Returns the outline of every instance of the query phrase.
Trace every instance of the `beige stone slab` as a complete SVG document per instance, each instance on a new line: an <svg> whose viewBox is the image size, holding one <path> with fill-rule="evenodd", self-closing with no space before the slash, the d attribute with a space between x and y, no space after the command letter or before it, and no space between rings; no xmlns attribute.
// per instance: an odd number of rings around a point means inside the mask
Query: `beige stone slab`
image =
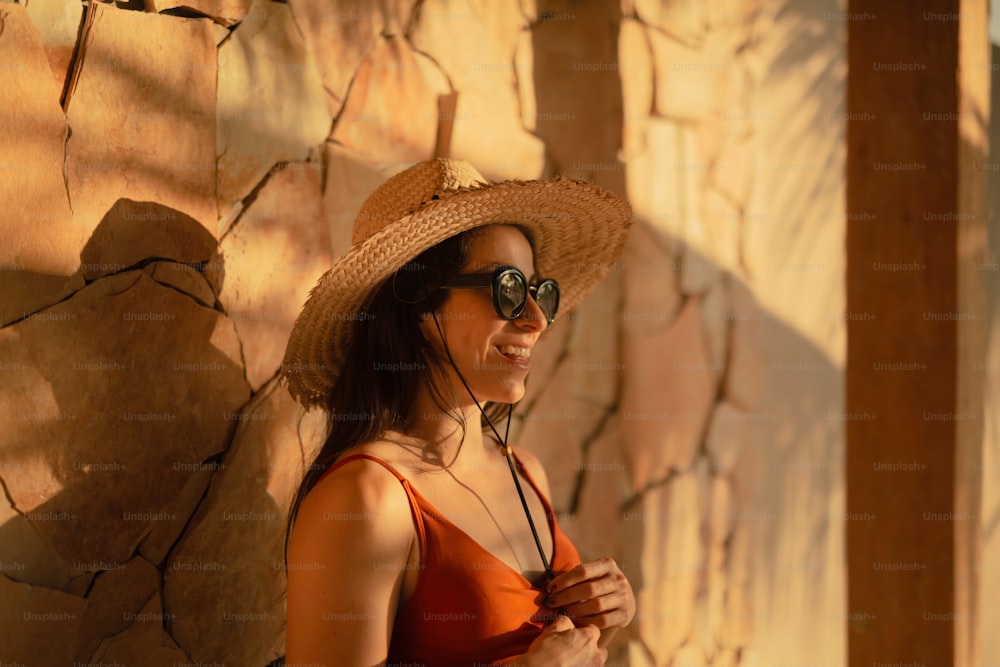
<svg viewBox="0 0 1000 667"><path fill-rule="evenodd" d="M677 282L676 256L672 255L670 242L666 235L642 220L632 226L622 259L624 267L624 298L621 313L624 331L637 336L648 335L665 330L674 324L682 302Z"/></svg>
<svg viewBox="0 0 1000 667"><path fill-rule="evenodd" d="M237 417L238 429L216 480L191 524L165 565L164 588L165 609L171 614L173 638L197 662L242 665L266 664L284 653L283 610L284 575L283 544L288 506L304 471L303 460L312 463L325 421L320 410L309 413L301 425L302 445L297 431L302 410L284 389L273 382L256 394L250 407Z"/></svg>
<svg viewBox="0 0 1000 667"><path fill-rule="evenodd" d="M732 485L729 479L719 474L711 474L707 485L706 522L706 544L708 548L708 565L713 569L724 565L725 550L723 547L729 535L731 525Z"/></svg>
<svg viewBox="0 0 1000 667"><path fill-rule="evenodd" d="M310 148L322 142L330 132L332 115L327 107L327 98L320 73L293 19L289 5L268 0L255 0L246 18L218 50L219 79L216 115L217 129L216 134L218 217L223 218L261 182L276 163L303 160L308 157Z"/></svg>
<svg viewBox="0 0 1000 667"><path fill-rule="evenodd" d="M709 188L702 194L702 217L708 230L709 242L707 246L713 260L727 271L744 273L742 262L742 237L744 225L754 224L740 209L733 205L730 199L716 190Z"/></svg>
<svg viewBox="0 0 1000 667"><path fill-rule="evenodd" d="M74 228L87 235L119 198L153 201L191 216L211 232L215 232L215 128L216 48L212 22L206 19L190 19L118 9L113 4L95 3L88 11L77 60L66 102L72 134L67 144L65 173L72 204Z"/></svg>
<svg viewBox="0 0 1000 667"><path fill-rule="evenodd" d="M0 353L15 369L0 388L0 416L9 428L0 451L0 465L21 465L19 474L4 478L9 494L26 517L64 560L87 563L122 562L151 523L172 519L163 508L178 494L191 473L189 467L224 449L234 423L230 416L249 396L240 359L239 343L231 322L174 290L160 285L139 270L99 279L64 302L0 332Z"/></svg>
<svg viewBox="0 0 1000 667"><path fill-rule="evenodd" d="M215 35L216 39L217 46L230 35L231 31L229 28L222 26L216 23L213 27L213 31Z"/></svg>
<svg viewBox="0 0 1000 667"><path fill-rule="evenodd" d="M756 451L766 426L773 420L773 416L766 412L749 412L724 401L715 406L711 418L706 439L706 448L714 467L720 474L727 475L733 472L746 452Z"/></svg>
<svg viewBox="0 0 1000 667"><path fill-rule="evenodd" d="M337 115L345 98L352 79L363 59L374 46L380 33L399 34L400 29L409 24L415 0L391 0L387 2L373 3L362 0L335 0L325 3L319 3L308 0L290 0L289 4L296 24L303 36L312 58L319 68L328 97L328 109L332 115Z"/></svg>
<svg viewBox="0 0 1000 667"><path fill-rule="evenodd" d="M252 0L145 0L145 9L149 12L162 12L166 10L178 8L190 9L210 17L220 25L227 26L235 24L244 20L251 8Z"/></svg>
<svg viewBox="0 0 1000 667"><path fill-rule="evenodd" d="M629 371L624 379L620 414L622 439L634 488L643 489L649 484L665 478L670 470L685 470L691 467L717 392L700 324L700 302L691 298L682 309L673 326L661 332L642 336L625 333L623 340L623 360Z"/></svg>
<svg viewBox="0 0 1000 667"><path fill-rule="evenodd" d="M66 296L79 286L70 279L79 264L79 250L87 235L69 223L72 216L62 174L62 165L68 125L59 103L61 88L53 78L44 39L23 5L0 4L0 19L4 27L0 37L0 62L8 64L0 69L0 87L6 99L15 99L18 103L0 105L0 199L5 203L0 209L0 226L4 231L4 242L0 246L0 324L5 324Z"/></svg>
<svg viewBox="0 0 1000 667"><path fill-rule="evenodd" d="M673 166L677 170L682 201L681 217L678 234L684 246L680 263L680 286L682 293L689 295L705 293L721 279L722 273L713 249L713 240L709 226L706 221L704 203L706 188L710 172L718 166L702 160L699 155L697 134L689 126L680 129L677 159Z"/></svg>
<svg viewBox="0 0 1000 667"><path fill-rule="evenodd" d="M4 600L0 608L0 627L4 627L3 658L13 664L34 665L72 665L74 655L72 638L76 636L82 621L83 611L86 602L83 598L46 588L12 581L5 576L0 575L0 599Z"/></svg>
<svg viewBox="0 0 1000 667"><path fill-rule="evenodd" d="M410 163L433 158L438 123L437 92L424 80L422 67L405 37L396 36L380 38L360 66L354 78L344 107L335 124L331 139L358 153L386 163Z"/></svg>
<svg viewBox="0 0 1000 667"><path fill-rule="evenodd" d="M87 597L87 604L83 612L76 647L75 662L82 664L88 663L103 640L121 632L133 624L138 614L151 599L158 597L160 575L154 565L142 558L136 557L114 569L102 573L96 580Z"/></svg>
<svg viewBox="0 0 1000 667"><path fill-rule="evenodd" d="M624 117L623 150L625 155L630 155L640 152L644 144L642 133L643 121L653 112L654 88L654 64L651 47L645 28L640 22L630 19L623 19L619 27L618 46L618 61L622 72L628 72L628 76L621 77L623 113Z"/></svg>
<svg viewBox="0 0 1000 667"><path fill-rule="evenodd" d="M366 158L333 142L327 142L324 146L325 181L323 191L323 208L333 257L339 257L346 253L351 243L353 224L365 199L390 176L389 164L369 163Z"/></svg>
<svg viewBox="0 0 1000 667"><path fill-rule="evenodd" d="M0 502L0 573L12 580L33 585L73 593L72 579L80 573L72 569L70 563L63 560L20 513L11 506L5 497ZM26 464L11 462L0 467L0 478L8 478L27 468Z"/></svg>
<svg viewBox="0 0 1000 667"><path fill-rule="evenodd" d="M516 45L513 60L514 64L515 86L522 124L526 130L533 132L537 129L538 108L534 82L535 73L533 34L531 30L521 30Z"/></svg>
<svg viewBox="0 0 1000 667"><path fill-rule="evenodd" d="M46 50L51 71L57 88L61 92L65 86L83 15L83 3L67 2L60 0L33 0L24 7L29 17L41 36Z"/></svg>
<svg viewBox="0 0 1000 667"><path fill-rule="evenodd" d="M165 617L160 596L156 593L141 610L134 614L134 621L128 629L104 641L90 662L100 664L142 665L144 667L174 667L191 664L189 657L179 649L168 633L164 629Z"/></svg>
<svg viewBox="0 0 1000 667"><path fill-rule="evenodd" d="M732 73L730 42L722 36L709 35L702 46L693 48L664 35L658 30L649 30L648 35L654 56L656 77L654 107L657 114L674 120L695 123L705 116L724 109L729 100L723 99L724 89Z"/></svg>
<svg viewBox="0 0 1000 667"><path fill-rule="evenodd" d="M634 638L630 638L628 650L628 662L624 663L630 667L656 667L656 664L653 662L648 650L639 639Z"/></svg>
<svg viewBox="0 0 1000 667"><path fill-rule="evenodd" d="M584 562L603 557L619 558L622 549L621 506L631 495L626 468L620 448L620 433L614 419L609 419L600 434L589 447L580 464L582 478L578 503L575 514L567 521L560 519L560 525L574 543Z"/></svg>
<svg viewBox="0 0 1000 667"><path fill-rule="evenodd" d="M696 644L685 644L676 651L673 655L673 660L672 664L681 665L688 667L707 667L709 664L703 648Z"/></svg>
<svg viewBox="0 0 1000 667"><path fill-rule="evenodd" d="M224 272L218 257L216 239L199 221L182 212L159 203L150 201L135 201L123 198L116 201L90 235L80 254L80 272L88 281L124 270L150 258L163 258L193 265L202 273L216 291L221 287Z"/></svg>
<svg viewBox="0 0 1000 667"><path fill-rule="evenodd" d="M248 381L255 390L278 371L292 326L313 285L331 263L329 238L323 215L321 165L317 163L293 162L274 172L221 244L222 258L226 268L227 282L220 299L228 315L234 322L242 343Z"/></svg>
<svg viewBox="0 0 1000 667"><path fill-rule="evenodd" d="M723 280L724 272L722 268L712 256L706 254L700 248L690 244L685 244L679 260L676 265L679 269L679 284L681 292L686 296L703 295L708 292ZM700 220L696 225L701 228Z"/></svg>
<svg viewBox="0 0 1000 667"><path fill-rule="evenodd" d="M765 363L761 352L768 346L761 327L775 319L776 315L770 312L759 303L749 285L740 279L734 278L730 284L730 302L731 310L728 316L733 324L725 385L727 399L747 410L756 411L762 403L761 398L767 394L768 386Z"/></svg>
<svg viewBox="0 0 1000 667"><path fill-rule="evenodd" d="M534 403L526 407L517 426L511 428L510 443L528 449L537 456L546 472L551 490L551 499L556 511L565 511L571 506L573 494L581 471L582 455L582 444L593 431L600 419L599 411L581 401L574 399L577 373L568 360L563 360L551 377L545 390Z"/></svg>
<svg viewBox="0 0 1000 667"><path fill-rule="evenodd" d="M729 280L727 275L723 273L722 280L711 287L708 291L700 300L701 310L701 322L708 361L708 365L713 374L715 383L720 383L726 372L731 325L728 315L730 311L728 286Z"/></svg>
<svg viewBox="0 0 1000 667"><path fill-rule="evenodd" d="M543 332L532 351L531 360L532 369L527 381L525 395L520 404L522 406L531 406L545 392L554 373L563 356L568 353L567 346L575 324L570 321L563 321L557 318L556 322Z"/></svg>
<svg viewBox="0 0 1000 667"><path fill-rule="evenodd" d="M723 649L715 654L711 663L713 667L736 667L741 664L746 664L741 661L741 655L738 651L731 649Z"/></svg>
<svg viewBox="0 0 1000 667"><path fill-rule="evenodd" d="M749 565L749 543L752 537L746 525L738 525L734 531L731 543L727 568L728 581L724 607L718 637L720 646L736 649L750 645L753 639L755 629L761 625L759 621L755 623L754 608L754 601L751 596L751 587L753 583L750 578Z"/></svg>
<svg viewBox="0 0 1000 667"><path fill-rule="evenodd" d="M517 88L535 84L518 78L515 55L524 38L525 18L515 2L469 4L455 0L435 0L421 4L416 23L408 36L416 49L429 55L439 64L458 94L450 157L471 161L487 178L498 180L512 178L535 178L540 176L544 167L544 144L525 129Z"/></svg>
<svg viewBox="0 0 1000 667"><path fill-rule="evenodd" d="M488 180L527 179L542 177L545 164L545 144L539 139L522 128L518 111L515 107L500 105L494 95L459 90L458 95L450 157L470 161Z"/></svg>
<svg viewBox="0 0 1000 667"><path fill-rule="evenodd" d="M216 472L221 469L222 464L214 461L199 463L185 463L180 466L191 473L181 490L161 511L168 516L163 520L152 523L143 535L136 549L139 555L159 567L186 528L191 517L200 504Z"/></svg>
<svg viewBox="0 0 1000 667"><path fill-rule="evenodd" d="M845 212L846 127L843 117L847 69L843 51L847 21L828 21L798 48L791 48L789 39L803 26L801 14L795 12L770 27L772 36L759 49L764 71L755 85L748 112L761 119L754 136L759 154L747 211L759 219L745 228L744 255L758 301L829 355L839 366L844 364L846 329L837 314L844 312ZM859 216L874 212L856 211Z"/></svg>
<svg viewBox="0 0 1000 667"><path fill-rule="evenodd" d="M153 262L146 265L143 270L152 278L161 284L173 287L192 297L201 305L208 307L215 307L216 295L204 274L187 264L174 262Z"/></svg>
<svg viewBox="0 0 1000 667"><path fill-rule="evenodd" d="M691 633L695 625L697 596L704 566L704 551L700 536L701 510L699 500L704 473L691 473L678 476L663 484L648 489L637 504L623 513L626 549L637 553L625 558L626 563L636 563L639 575L631 580L637 595L638 611L634 622L636 632L650 651L657 665L669 663L669 659Z"/></svg>
<svg viewBox="0 0 1000 667"><path fill-rule="evenodd" d="M640 20L664 33L674 40L691 48L697 48L702 45L706 36L708 3L691 0L627 0Z"/></svg>
<svg viewBox="0 0 1000 667"><path fill-rule="evenodd" d="M513 56L522 31L528 23L515 2L488 3L468 3L461 0L428 0L421 3L415 22L408 35L415 48L432 56L449 76L456 90L462 92L474 90L494 92L497 103L506 106L516 101L513 91L514 71Z"/></svg>
<svg viewBox="0 0 1000 667"><path fill-rule="evenodd" d="M599 412L612 410L617 401L618 391L623 377L628 370L621 357L618 320L621 312L623 263L619 262L609 267L581 266L577 269L584 273L589 271L606 272L606 277L568 317L573 319L573 330L568 342L569 362L574 373L573 396Z"/></svg>
<svg viewBox="0 0 1000 667"><path fill-rule="evenodd" d="M682 223L685 211L685 183L675 165L682 154L682 132L677 123L660 118L626 120L626 124L638 123L643 150L629 155L629 168L626 172L626 190L636 218L644 220L661 232L671 244L670 249L677 247L683 234Z"/></svg>

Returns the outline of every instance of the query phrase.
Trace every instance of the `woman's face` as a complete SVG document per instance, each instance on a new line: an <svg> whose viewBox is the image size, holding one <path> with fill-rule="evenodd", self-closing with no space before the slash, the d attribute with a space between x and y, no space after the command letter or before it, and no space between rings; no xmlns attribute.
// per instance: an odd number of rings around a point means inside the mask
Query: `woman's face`
<svg viewBox="0 0 1000 667"><path fill-rule="evenodd" d="M481 404L487 401L511 403L521 400L525 391L525 379L530 369L532 349L547 323L539 307L530 296L521 315L515 320L504 320L495 311L489 286L473 288L449 289L447 299L437 311L439 325L455 364ZM519 268L533 285L536 281L533 252L525 235L513 226L491 225L480 230L471 240L468 258L459 274L492 272L497 266L508 265ZM435 348L443 352L441 336L429 315L421 324L423 334ZM447 362L444 367L457 395L462 401L469 394Z"/></svg>

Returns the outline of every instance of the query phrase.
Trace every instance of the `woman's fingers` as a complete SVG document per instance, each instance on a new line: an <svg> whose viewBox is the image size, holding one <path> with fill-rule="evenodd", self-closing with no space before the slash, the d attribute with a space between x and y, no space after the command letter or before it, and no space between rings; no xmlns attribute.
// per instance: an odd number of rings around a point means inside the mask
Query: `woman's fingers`
<svg viewBox="0 0 1000 667"><path fill-rule="evenodd" d="M554 578L548 588L549 592L545 604L551 608L561 609L572 618L577 625L592 625L602 629L627 625L635 614L635 601L629 582L613 559L605 558L583 564Z"/></svg>

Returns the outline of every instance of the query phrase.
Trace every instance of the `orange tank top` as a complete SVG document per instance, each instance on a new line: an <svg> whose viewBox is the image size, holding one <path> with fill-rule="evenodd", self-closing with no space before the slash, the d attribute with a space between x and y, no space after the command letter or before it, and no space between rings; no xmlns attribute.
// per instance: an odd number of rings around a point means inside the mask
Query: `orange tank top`
<svg viewBox="0 0 1000 667"><path fill-rule="evenodd" d="M407 493L420 544L420 569L414 592L396 614L386 667L454 667L485 666L524 653L546 623L554 619L555 611L543 606L544 592L534 587L525 577L489 552L444 516L393 467L379 458L366 454L354 454L339 460L328 472L354 459L363 458L376 462L396 476ZM575 547L559 527L552 507L518 460L517 467L539 497L545 509L553 545L550 566L555 573L567 571L581 562Z"/></svg>

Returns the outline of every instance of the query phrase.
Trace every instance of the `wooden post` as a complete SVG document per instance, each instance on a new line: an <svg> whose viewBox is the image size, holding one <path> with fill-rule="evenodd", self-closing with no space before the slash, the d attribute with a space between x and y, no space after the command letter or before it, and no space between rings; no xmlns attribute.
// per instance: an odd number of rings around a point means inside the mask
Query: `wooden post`
<svg viewBox="0 0 1000 667"><path fill-rule="evenodd" d="M848 414L874 415L874 419L847 420L847 516L876 517L847 523L849 664L976 665L977 583L974 576L979 540L979 502L983 421L981 375L973 367L983 359L985 313L982 271L986 219L985 170L989 116L989 53L986 0L903 3L851 0L848 9L847 176L847 313L872 313L876 318L848 317L846 404Z"/></svg>

